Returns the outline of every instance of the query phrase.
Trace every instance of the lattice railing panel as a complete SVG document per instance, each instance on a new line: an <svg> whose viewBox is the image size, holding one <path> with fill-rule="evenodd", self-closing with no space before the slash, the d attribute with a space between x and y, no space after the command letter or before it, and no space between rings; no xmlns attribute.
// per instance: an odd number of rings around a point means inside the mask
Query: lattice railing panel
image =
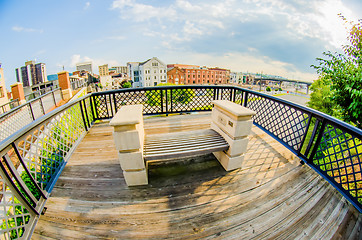
<svg viewBox="0 0 362 240"><path fill-rule="evenodd" d="M110 102L109 95L96 95L98 96L94 96L94 103L98 116L98 118L108 118L112 116L109 111L110 111Z"/></svg>
<svg viewBox="0 0 362 240"><path fill-rule="evenodd" d="M16 142L20 153L29 170L39 184L41 188L48 191L48 187L50 186L58 172L65 163L65 158L74 144L85 131L82 118L79 103L60 113L50 120L39 125L26 135L25 135Z"/></svg>
<svg viewBox="0 0 362 240"><path fill-rule="evenodd" d="M271 99L266 98L252 94L249 94L248 97L247 107L252 110L253 110L257 113L253 118L254 122L277 137L283 142L292 148L297 151L301 149L302 140L307 130L307 124L309 116L303 112L293 107Z"/></svg>
<svg viewBox="0 0 362 240"><path fill-rule="evenodd" d="M329 176L334 181L342 187L351 197L356 199L362 205L362 172L361 170L362 166L361 162L362 158L362 138L355 137L339 128L332 126L334 125L327 124L324 131L319 145L313 159L313 165L314 165Z"/></svg>
<svg viewBox="0 0 362 240"><path fill-rule="evenodd" d="M33 117L32 116L28 105L24 105L26 106L20 108L15 111L0 118L0 142L25 126L33 121Z"/></svg>
<svg viewBox="0 0 362 240"><path fill-rule="evenodd" d="M222 100L229 100L230 102L232 95L232 89L220 89L219 92L219 98L217 99Z"/></svg>
<svg viewBox="0 0 362 240"><path fill-rule="evenodd" d="M27 225L30 221L31 217L27 209L23 207L23 206L10 189L6 182L2 172L0 172L0 220L1 218L0 227L1 235L2 235L1 239L19 239L24 236L26 229Z"/></svg>
<svg viewBox="0 0 362 240"><path fill-rule="evenodd" d="M143 104L143 113L146 114L158 113L162 112L161 102L161 90L153 90L147 91L142 90L138 91L126 92L115 93L114 97L116 102L117 109L119 109L122 105L126 105Z"/></svg>
<svg viewBox="0 0 362 240"><path fill-rule="evenodd" d="M211 102L213 99L214 94L214 90L208 88L188 89L179 89L172 89L168 90L168 99L169 104L172 104L172 112L180 111L178 112L196 111L211 110L212 106ZM172 97L172 103L171 100L171 95ZM167 108L170 110L171 107Z"/></svg>
<svg viewBox="0 0 362 240"><path fill-rule="evenodd" d="M234 102L240 105L243 104L243 92L239 90L236 90L235 93L235 100Z"/></svg>

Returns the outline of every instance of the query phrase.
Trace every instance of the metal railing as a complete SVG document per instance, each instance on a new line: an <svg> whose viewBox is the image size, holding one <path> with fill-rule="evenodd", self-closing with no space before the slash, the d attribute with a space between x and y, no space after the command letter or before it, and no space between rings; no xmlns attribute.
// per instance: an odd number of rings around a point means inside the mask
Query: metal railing
<svg viewBox="0 0 362 240"><path fill-rule="evenodd" d="M71 82L71 88L73 91L83 87L86 87L87 85L87 81L83 79L78 79L80 80L75 80Z"/></svg>
<svg viewBox="0 0 362 240"><path fill-rule="evenodd" d="M26 95L25 94L25 99L26 101L30 101L31 100L39 97L43 95L56 89L56 88L52 86L50 87L45 88L35 91L34 91Z"/></svg>
<svg viewBox="0 0 362 240"><path fill-rule="evenodd" d="M36 119L46 114L50 110L54 107L63 99L62 94L60 89L58 88L28 102L10 110L10 111L0 115L0 142L20 129L24 126L31 123Z"/></svg>
<svg viewBox="0 0 362 240"><path fill-rule="evenodd" d="M230 86L167 86L161 87L129 89L123 89L103 92L93 93L92 97L96 110L96 119L104 119L112 117L122 105L139 104L144 104L144 114L148 115L155 114L164 114L199 111L209 111L212 107L211 101L215 99L222 99L232 101L254 110L257 114L253 117L254 124L262 129L299 157L343 194L361 213L362 210L362 130L318 111L265 94L242 88Z"/></svg>
<svg viewBox="0 0 362 240"><path fill-rule="evenodd" d="M19 106L19 102L17 98L16 100L13 100L7 103L0 106L0 115L11 110L12 109L18 106Z"/></svg>
<svg viewBox="0 0 362 240"><path fill-rule="evenodd" d="M58 178L61 172L75 148L87 132L93 121L91 106L90 96L87 95L58 108L48 114L37 119L6 139L1 143L0 150L1 157L0 164L0 217L1 215L0 229L1 233L5 239L17 239L19 238L30 239L32 232L39 217L43 210L45 202Z"/></svg>
<svg viewBox="0 0 362 240"><path fill-rule="evenodd" d="M212 107L212 100L229 100L252 109L257 113L253 119L255 125L261 128L298 156L335 187L361 212L362 186L361 160L362 152L362 130L354 127L334 118L314 110L283 100L268 95L237 87L225 86L169 86L163 87L128 89L122 89L90 94L68 103L33 122L1 142L0 146L1 158L0 170L1 180L1 216L3 220L0 228L3 235L8 238L30 237L37 220L43 208L44 203L72 152L95 120L111 118L122 105L143 104L145 115L203 111L210 111Z"/></svg>

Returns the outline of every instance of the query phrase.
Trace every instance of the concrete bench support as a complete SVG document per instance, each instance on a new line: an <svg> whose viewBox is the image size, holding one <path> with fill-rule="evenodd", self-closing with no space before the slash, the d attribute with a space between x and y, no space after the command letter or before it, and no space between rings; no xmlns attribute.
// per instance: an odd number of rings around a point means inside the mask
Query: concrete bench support
<svg viewBox="0 0 362 240"><path fill-rule="evenodd" d="M136 105L122 106L110 122L110 125L114 127L113 135L116 148L118 151L118 156L125 180L128 186L144 185L148 185L148 178L143 156L144 135L143 118L143 106L140 104Z"/></svg>
<svg viewBox="0 0 362 240"><path fill-rule="evenodd" d="M212 110L212 119L211 128L217 132L227 141L229 145L229 149L227 151L213 152L214 155L219 161L226 171L234 170L241 167L247 147L248 141L248 136L250 133L252 125L251 117L257 113L251 110L241 106L235 103L225 100L215 100L212 102L214 106Z"/></svg>

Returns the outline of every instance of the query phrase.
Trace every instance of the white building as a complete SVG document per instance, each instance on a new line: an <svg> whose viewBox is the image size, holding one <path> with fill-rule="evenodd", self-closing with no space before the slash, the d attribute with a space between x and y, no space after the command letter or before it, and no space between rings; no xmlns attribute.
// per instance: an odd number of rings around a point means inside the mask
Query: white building
<svg viewBox="0 0 362 240"><path fill-rule="evenodd" d="M241 72L231 72L230 75L230 83L238 84L242 84L244 82L243 78L244 80L244 74Z"/></svg>
<svg viewBox="0 0 362 240"><path fill-rule="evenodd" d="M88 73L93 73L92 68L92 62L85 62L81 63L77 63L76 65L76 69L77 71L81 71L84 70L90 72Z"/></svg>
<svg viewBox="0 0 362 240"><path fill-rule="evenodd" d="M167 83L167 65L165 64L157 58L154 57L142 63L138 62L131 62L127 63L128 74L132 82L132 87L145 87L156 86L161 83Z"/></svg>

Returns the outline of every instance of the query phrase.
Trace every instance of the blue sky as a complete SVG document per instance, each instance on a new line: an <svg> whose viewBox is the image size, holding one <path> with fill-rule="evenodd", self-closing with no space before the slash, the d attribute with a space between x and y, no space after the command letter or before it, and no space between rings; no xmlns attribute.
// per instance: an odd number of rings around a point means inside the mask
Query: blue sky
<svg viewBox="0 0 362 240"><path fill-rule="evenodd" d="M93 70L98 73L97 65L124 65L131 61L143 61L156 56L165 63L179 63L222 67L237 71L261 72L290 78L313 81L316 77L315 71L309 66L316 63L315 58L321 57L323 51L341 51L341 45L346 43L347 32L337 14L341 13L350 20L362 19L362 1L358 0L228 0L221 1L209 0L190 1L186 0L163 1L159 0L64 0L60 1L38 0L27 1L9 0L0 0L0 61L4 70L7 87L15 82L15 68L23 66L25 61L35 59L46 64L48 74L53 74L63 70L74 71L76 62L93 61Z"/></svg>

